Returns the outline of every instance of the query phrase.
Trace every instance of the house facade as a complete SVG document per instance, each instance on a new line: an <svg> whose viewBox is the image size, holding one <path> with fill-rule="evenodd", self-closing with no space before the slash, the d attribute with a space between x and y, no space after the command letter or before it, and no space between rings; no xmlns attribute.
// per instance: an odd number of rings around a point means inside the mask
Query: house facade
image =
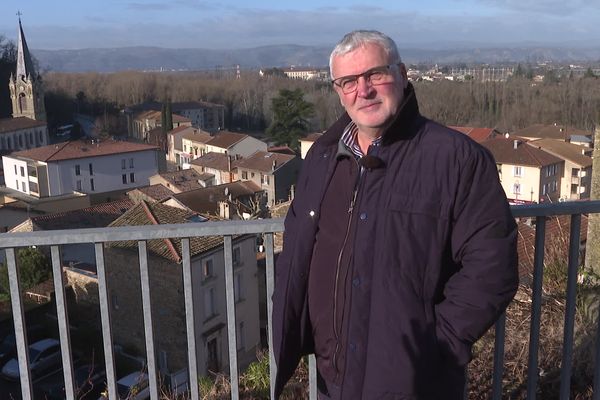
<svg viewBox="0 0 600 400"><path fill-rule="evenodd" d="M199 377L211 372L226 371L228 366L227 330L223 241L222 237L191 238L191 268L193 285L194 317ZM181 244L178 239L148 241L148 256L151 304L154 324L155 342L160 370L174 372L187 367L186 325L183 292ZM122 242L106 247L107 282L111 298L111 318L113 322L113 336L116 344L135 349L141 355L145 354L145 343L142 306L139 295L141 291L138 264L138 251L135 244ZM256 250L256 240L254 236L242 236L233 239L233 285L236 313L236 330L238 358L242 368L255 359L256 349L260 342ZM194 223L195 213L159 204L140 202L110 226L123 226L145 224L184 223Z"/></svg>
<svg viewBox="0 0 600 400"><path fill-rule="evenodd" d="M561 179L564 173L565 164L563 160L542 150L529 145L524 140L502 137L498 137L481 143L494 155L501 183L509 201L514 204L525 202L554 202L559 200Z"/></svg>
<svg viewBox="0 0 600 400"><path fill-rule="evenodd" d="M75 192L91 194L131 189L140 186L148 185L150 176L157 174L160 154L157 147L143 144L110 140L104 141L87 141L81 140L61 143L13 153L2 157L6 186L22 193L36 197L47 197L64 195Z"/></svg>
<svg viewBox="0 0 600 400"><path fill-rule="evenodd" d="M543 150L551 154L564 160L564 170L561 181L560 190L560 199L565 200L577 200L590 198L592 167L592 157L589 155L591 150L588 147L551 139L541 139L527 143L530 145Z"/></svg>
<svg viewBox="0 0 600 400"><path fill-rule="evenodd" d="M292 188L296 183L302 161L297 157L293 155L262 151L258 151L247 158L238 160L236 164L238 178L243 181L250 180L266 192L267 198L267 204L270 207L280 202L289 200L293 196L292 192Z"/></svg>

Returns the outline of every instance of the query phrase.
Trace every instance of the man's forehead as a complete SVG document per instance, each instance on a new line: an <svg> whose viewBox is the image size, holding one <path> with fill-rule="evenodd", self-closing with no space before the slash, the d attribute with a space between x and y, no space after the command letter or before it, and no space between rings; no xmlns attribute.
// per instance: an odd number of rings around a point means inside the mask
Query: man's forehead
<svg viewBox="0 0 600 400"><path fill-rule="evenodd" d="M372 67L384 65L388 64L390 62L389 57L382 46L376 43L366 43L345 54L335 56L332 60L332 67L336 70L340 68L344 69L349 68L354 69L355 67L359 69L364 69L365 66ZM360 72L365 72L361 70Z"/></svg>

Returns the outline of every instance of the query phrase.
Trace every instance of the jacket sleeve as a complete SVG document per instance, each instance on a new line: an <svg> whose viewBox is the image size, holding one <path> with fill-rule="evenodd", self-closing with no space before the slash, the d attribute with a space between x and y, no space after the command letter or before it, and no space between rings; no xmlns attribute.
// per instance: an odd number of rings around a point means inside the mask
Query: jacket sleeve
<svg viewBox="0 0 600 400"><path fill-rule="evenodd" d="M453 259L459 270L450 277L444 288L444 300L436 306L436 332L441 349L445 356L458 365L465 365L470 361L472 344L480 338L502 313L515 295L518 286L517 227L511 212L504 192L500 184L495 162L486 149L477 146L460 168L455 205L452 215L451 250Z"/></svg>

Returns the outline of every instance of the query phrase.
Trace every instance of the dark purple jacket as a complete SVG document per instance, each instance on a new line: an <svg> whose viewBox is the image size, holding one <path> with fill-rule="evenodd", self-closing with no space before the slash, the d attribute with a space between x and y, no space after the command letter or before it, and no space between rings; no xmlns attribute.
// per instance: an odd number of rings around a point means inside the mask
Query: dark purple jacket
<svg viewBox="0 0 600 400"><path fill-rule="evenodd" d="M489 152L466 136L422 117L419 113L414 91L410 85L405 94L405 102L395 122L385 133L377 155L385 164L384 170L363 176L365 194L357 208L370 216L371 229L357 228L354 251L362 265L370 266L367 299L359 307L367 307L366 324L355 325L362 354L347 358L342 395L343 399L460 399L464 382L464 366L470 361L472 344L482 336L504 310L515 294L518 283L516 240L516 226L499 180L495 162ZM273 329L275 358L278 369L275 390L278 397L303 355L313 352L312 330L307 305L307 281L309 270L319 215L327 211L319 206L335 165L338 143L344 128L350 120L345 114L310 148L297 184L296 196L288 212L285 223L284 248L277 261L273 302ZM350 333L354 329L350 320Z"/></svg>

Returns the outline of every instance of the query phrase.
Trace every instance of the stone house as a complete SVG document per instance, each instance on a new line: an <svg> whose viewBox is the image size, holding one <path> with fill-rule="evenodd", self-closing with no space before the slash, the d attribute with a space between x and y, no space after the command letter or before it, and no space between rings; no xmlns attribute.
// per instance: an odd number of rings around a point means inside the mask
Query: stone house
<svg viewBox="0 0 600 400"><path fill-rule="evenodd" d="M223 238L219 236L190 239L192 276L194 292L196 341L198 363L198 375L204 375L211 371L227 370L228 363ZM185 312L183 290L181 241L177 239L147 241L151 304L158 364L163 373L179 371L187 366L187 350ZM105 252L107 279L111 304L110 310L115 343L137 351L141 355L145 354L145 345L137 242L115 242L107 245ZM259 310L256 254L256 238L252 236L237 236L233 240L234 295L236 303L236 331L239 363L241 369L255 359L256 349L260 342L259 323ZM142 201L111 224L111 226L152 225L176 223L200 223L206 220L194 212L171 207L160 203L150 204Z"/></svg>

